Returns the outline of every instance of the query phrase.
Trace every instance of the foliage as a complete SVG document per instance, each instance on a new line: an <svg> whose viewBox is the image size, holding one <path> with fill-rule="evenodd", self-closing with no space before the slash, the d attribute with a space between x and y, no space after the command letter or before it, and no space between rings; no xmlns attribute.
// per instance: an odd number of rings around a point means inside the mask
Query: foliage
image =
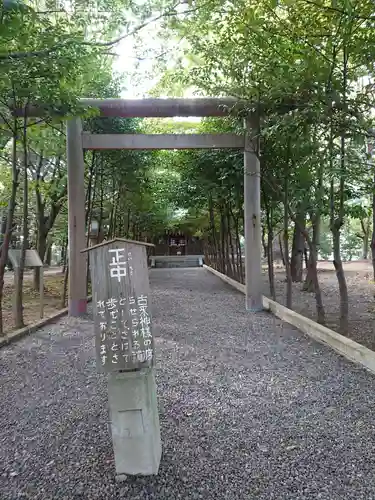
<svg viewBox="0 0 375 500"><path fill-rule="evenodd" d="M348 300L342 260L358 254L362 239L364 255L368 240L370 209L368 201L373 192L373 167L369 164L366 148L372 123L373 84L375 52L371 41L374 35L373 6L369 0L350 4L345 0L340 0L333 5L322 2L262 0L258 2L243 0L233 3L224 3L218 0L199 3L186 17L175 16L162 26L170 38L183 41L173 63L167 69L160 64L160 78L153 94L181 95L181 91L194 89L199 95L228 95L249 101L247 109L253 119L253 134L261 140L263 236L278 234L283 211L289 221L283 230L290 232L290 226L302 230L312 256L320 250L323 255L330 253L329 243L321 224L328 219L337 276L340 284L342 331L347 329ZM241 206L240 163L233 154L223 172L223 154L214 152L182 154L180 168L183 185L181 202L188 208L198 205L209 211L210 196L227 201L230 192L237 206ZM358 221L359 231L353 232L354 219ZM310 260L310 266L316 275L316 265ZM314 287L319 296L318 283L315 278ZM216 211L216 226L221 225Z"/></svg>

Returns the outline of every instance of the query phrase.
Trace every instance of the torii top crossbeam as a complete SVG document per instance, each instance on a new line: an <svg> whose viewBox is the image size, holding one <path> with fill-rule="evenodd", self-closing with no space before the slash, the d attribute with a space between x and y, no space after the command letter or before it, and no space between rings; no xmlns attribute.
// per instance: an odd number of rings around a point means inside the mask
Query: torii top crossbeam
<svg viewBox="0 0 375 500"><path fill-rule="evenodd" d="M143 100L133 99L81 99L81 103L85 106L92 106L100 109L102 116L113 117L188 117L192 116L199 117L221 117L226 116L239 107L243 109L245 103L239 103L238 100L229 98L213 98L179 99L175 98L159 99L148 98Z"/></svg>
<svg viewBox="0 0 375 500"><path fill-rule="evenodd" d="M234 98L192 98L188 99L180 98L170 98L120 99L118 98L106 99L83 98L78 101L81 106L88 107L93 107L100 110L100 115L104 117L119 117L130 118L137 117L141 118L150 117L207 117L225 117L232 113L237 113L245 110L251 106L245 101L239 101ZM48 106L39 105L28 106L27 113L28 117L40 117L44 115L48 112ZM24 109L17 109L15 112L16 116L24 116Z"/></svg>

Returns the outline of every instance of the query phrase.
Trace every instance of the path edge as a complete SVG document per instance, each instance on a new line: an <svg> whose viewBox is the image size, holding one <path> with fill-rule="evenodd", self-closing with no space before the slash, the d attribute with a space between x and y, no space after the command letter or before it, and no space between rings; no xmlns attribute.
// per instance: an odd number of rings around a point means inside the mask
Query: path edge
<svg viewBox="0 0 375 500"><path fill-rule="evenodd" d="M364 367L375 375L375 352L364 346L290 309L272 300L267 297L263 296L263 305L264 309L269 311L282 320L294 326L313 339L330 347L335 351L349 360ZM215 275L234 288L244 294L246 294L244 285L207 265L203 265L203 268Z"/></svg>
<svg viewBox="0 0 375 500"><path fill-rule="evenodd" d="M68 307L63 309L59 310L55 313L47 317L42 319L35 323L26 326L20 329L12 331L4 336L0 337L0 348L4 347L15 341L20 339L35 332L41 328L49 324L53 323L68 313ZM91 296L87 298L87 303L91 302L92 298Z"/></svg>

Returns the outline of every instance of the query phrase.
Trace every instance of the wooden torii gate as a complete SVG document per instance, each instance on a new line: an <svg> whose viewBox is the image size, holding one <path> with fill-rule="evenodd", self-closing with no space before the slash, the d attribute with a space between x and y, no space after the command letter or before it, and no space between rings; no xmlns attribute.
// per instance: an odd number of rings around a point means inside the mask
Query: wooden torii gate
<svg viewBox="0 0 375 500"><path fill-rule="evenodd" d="M227 134L92 134L83 132L81 118L71 118L67 123L68 202L69 224L69 291L68 295L69 315L78 317L86 313L87 309L86 278L86 253L80 253L86 247L85 232L84 150L127 149L186 149L239 148L244 150L244 208L246 309L253 312L262 311L261 242L260 179L260 166L254 142L251 138L251 118L245 118L245 135ZM199 98L197 99L147 99L137 100L115 99L82 99L80 104L100 109L100 116L129 118L138 117L225 117L237 109L246 108L246 104L229 98Z"/></svg>

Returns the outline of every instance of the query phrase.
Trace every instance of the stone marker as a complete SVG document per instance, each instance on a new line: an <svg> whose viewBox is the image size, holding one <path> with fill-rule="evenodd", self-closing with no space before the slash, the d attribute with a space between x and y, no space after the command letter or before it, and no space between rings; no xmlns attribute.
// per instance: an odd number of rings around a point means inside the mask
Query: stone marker
<svg viewBox="0 0 375 500"><path fill-rule="evenodd" d="M108 386L112 436L115 456L116 472L119 480L125 475L142 475L157 474L161 456L161 444L155 380L153 367L155 358L152 325L151 302L147 260L146 246L151 244L118 238L86 249L90 254L90 267L92 286L97 368L101 371L109 374Z"/></svg>

